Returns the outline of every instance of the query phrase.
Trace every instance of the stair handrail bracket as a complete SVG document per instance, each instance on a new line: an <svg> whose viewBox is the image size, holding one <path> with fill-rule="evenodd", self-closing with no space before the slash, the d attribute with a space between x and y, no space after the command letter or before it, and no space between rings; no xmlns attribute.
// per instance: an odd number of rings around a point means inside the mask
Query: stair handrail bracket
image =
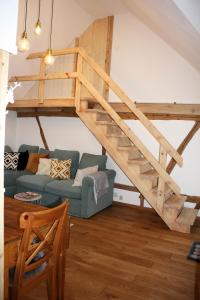
<svg viewBox="0 0 200 300"><path fill-rule="evenodd" d="M143 113L142 111L137 108L135 104L121 89L110 77L95 61L94 59L89 56L83 48L79 48L79 53L90 66L106 83L117 96L121 99L123 103L125 103L132 112L136 115L138 119L149 132L165 150L177 163L180 167L183 165L183 160L181 156L176 150L166 139L162 134L154 125Z"/></svg>

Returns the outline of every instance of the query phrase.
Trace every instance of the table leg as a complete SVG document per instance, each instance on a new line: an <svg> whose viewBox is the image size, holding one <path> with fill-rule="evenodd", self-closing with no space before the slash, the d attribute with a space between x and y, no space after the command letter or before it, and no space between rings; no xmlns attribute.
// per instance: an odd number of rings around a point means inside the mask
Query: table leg
<svg viewBox="0 0 200 300"><path fill-rule="evenodd" d="M4 267L4 300L8 300L9 298L9 268L5 266Z"/></svg>

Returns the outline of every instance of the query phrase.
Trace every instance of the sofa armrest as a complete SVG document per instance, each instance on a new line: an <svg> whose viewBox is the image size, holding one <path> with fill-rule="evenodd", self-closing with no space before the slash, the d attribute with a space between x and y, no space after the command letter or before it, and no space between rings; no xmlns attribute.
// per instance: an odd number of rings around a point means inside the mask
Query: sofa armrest
<svg viewBox="0 0 200 300"><path fill-rule="evenodd" d="M112 204L113 198L113 186L116 173L114 170L106 170L105 173L106 173L108 177L109 187L104 195L96 202L94 196L94 183L92 179L93 178L87 177L87 176L83 178L82 184L81 201L81 217L88 218L93 215L100 211L106 207Z"/></svg>

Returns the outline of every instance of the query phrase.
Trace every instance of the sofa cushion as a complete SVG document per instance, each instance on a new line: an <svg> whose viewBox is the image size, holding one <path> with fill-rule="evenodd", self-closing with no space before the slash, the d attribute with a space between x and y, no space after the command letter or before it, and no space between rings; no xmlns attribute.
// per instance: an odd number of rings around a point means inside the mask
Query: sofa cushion
<svg viewBox="0 0 200 300"><path fill-rule="evenodd" d="M19 147L18 152L24 152L28 150L29 153L38 153L39 149L39 146L37 146L31 145L23 144Z"/></svg>
<svg viewBox="0 0 200 300"><path fill-rule="evenodd" d="M9 145L5 145L4 148L4 152L13 152L13 151Z"/></svg>
<svg viewBox="0 0 200 300"><path fill-rule="evenodd" d="M29 154L28 150L24 152L20 152L19 154L19 158L17 168L17 170L24 170L26 167L28 161L29 155Z"/></svg>
<svg viewBox="0 0 200 300"><path fill-rule="evenodd" d="M67 160L65 160L51 159L51 163L50 176L51 178L63 180L64 179L69 179L70 177L70 172L72 160L71 159Z"/></svg>
<svg viewBox="0 0 200 300"><path fill-rule="evenodd" d="M48 158L48 154L31 153L30 153L28 160L28 162L26 166L26 170L33 172L31 173L36 173L38 171L39 159L42 158Z"/></svg>
<svg viewBox="0 0 200 300"><path fill-rule="evenodd" d="M4 170L4 185L5 187L15 185L16 183L16 179L21 176L27 174L25 175L31 174L31 173L25 170Z"/></svg>
<svg viewBox="0 0 200 300"><path fill-rule="evenodd" d="M17 168L19 157L19 153L17 152L4 152L4 169L11 170L16 170Z"/></svg>
<svg viewBox="0 0 200 300"><path fill-rule="evenodd" d="M70 177L73 178L75 177L76 172L78 168L79 162L79 153L78 151L74 151L64 150L55 149L54 152L54 158L56 158L60 160L66 160L71 159L72 161L72 163L70 173Z"/></svg>
<svg viewBox="0 0 200 300"><path fill-rule="evenodd" d="M43 191L45 188L46 184L53 180L49 176L43 175L25 175L20 177L17 180L17 185L22 186L27 188L27 190L32 190Z"/></svg>
<svg viewBox="0 0 200 300"><path fill-rule="evenodd" d="M72 179L69 179L65 180L54 180L46 184L45 191L51 193L62 196L71 198L80 199L81 197L81 187L73 187L74 180Z"/></svg>
<svg viewBox="0 0 200 300"><path fill-rule="evenodd" d="M83 153L83 154L80 161L79 168L79 169L83 169L88 167L92 167L93 166L98 165L98 170L100 171L104 171L106 169L106 165L107 157L106 155L96 155L87 153Z"/></svg>

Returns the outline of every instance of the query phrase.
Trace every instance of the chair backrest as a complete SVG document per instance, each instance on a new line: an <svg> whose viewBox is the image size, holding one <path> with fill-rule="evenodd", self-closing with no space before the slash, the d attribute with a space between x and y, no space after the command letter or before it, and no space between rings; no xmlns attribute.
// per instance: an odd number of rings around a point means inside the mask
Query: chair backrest
<svg viewBox="0 0 200 300"><path fill-rule="evenodd" d="M34 285L44 278L48 278L48 276L58 265L58 260L63 248L64 237L67 233L67 229L69 218L67 214L69 205L70 204L66 201L54 208L49 209L37 212L26 212L22 213L19 220L20 224L20 228L24 230L19 250L19 253L16 266L13 287L13 298L18 300L19 294L22 294L27 291L30 287Z"/></svg>

